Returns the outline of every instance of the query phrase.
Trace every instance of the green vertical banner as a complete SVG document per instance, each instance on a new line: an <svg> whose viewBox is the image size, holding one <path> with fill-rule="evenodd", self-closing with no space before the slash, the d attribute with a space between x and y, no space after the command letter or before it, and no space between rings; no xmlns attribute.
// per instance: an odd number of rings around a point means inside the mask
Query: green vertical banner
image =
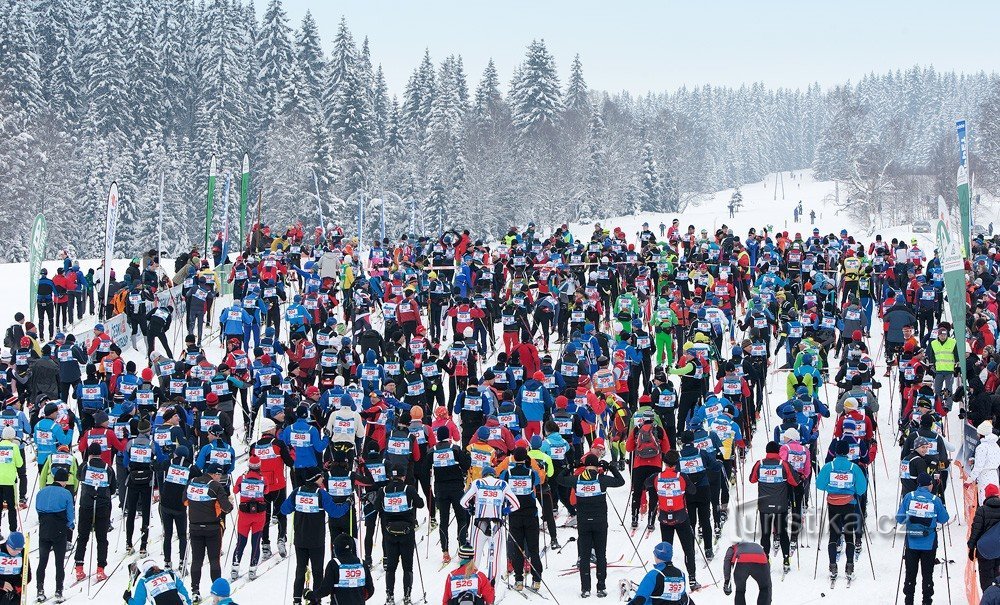
<svg viewBox="0 0 1000 605"><path fill-rule="evenodd" d="M237 248L237 252L242 252L246 246L246 218L248 207L248 198L250 179L249 155L245 153L243 157L241 179L239 217L239 244Z"/></svg>
<svg viewBox="0 0 1000 605"><path fill-rule="evenodd" d="M956 343L956 357L961 373L961 386L965 387L967 383L967 373L965 361L967 345L966 322L966 284L965 263L959 241L952 238L948 225L944 199L939 197L938 203L940 216L937 225L936 233L937 247L940 255L945 287ZM972 453L968 451L962 459L966 459Z"/></svg>
<svg viewBox="0 0 1000 605"><path fill-rule="evenodd" d="M959 166L957 176L957 187L961 224L961 237L963 254L964 258L971 258L971 204L970 183L968 161L967 121L963 119L956 122L959 153Z"/></svg>
<svg viewBox="0 0 1000 605"><path fill-rule="evenodd" d="M202 259L210 258L211 231L213 218L215 189L217 172L217 163L216 156L213 154L211 158L206 207L205 230L205 239Z"/></svg>
<svg viewBox="0 0 1000 605"><path fill-rule="evenodd" d="M38 280L42 262L44 258L47 239L47 224L43 214L37 214L34 220L29 245L30 245L29 282L29 311L30 319L33 323L35 319L36 307L35 300L36 300Z"/></svg>

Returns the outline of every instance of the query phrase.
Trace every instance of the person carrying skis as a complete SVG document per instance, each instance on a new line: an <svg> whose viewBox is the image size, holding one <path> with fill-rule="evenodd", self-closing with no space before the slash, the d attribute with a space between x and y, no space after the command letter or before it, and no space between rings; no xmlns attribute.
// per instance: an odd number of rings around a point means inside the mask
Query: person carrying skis
<svg viewBox="0 0 1000 605"><path fill-rule="evenodd" d="M459 567L448 573L441 605L494 605L495 596L493 584L485 574L477 569L475 561L475 550L469 545L461 545L458 550L457 557L459 561Z"/></svg>
<svg viewBox="0 0 1000 605"><path fill-rule="evenodd" d="M93 530L97 547L97 571L93 578L96 583L106 580L105 568L107 564L108 538L112 508L112 497L116 492L116 481L114 469L103 457L100 444L95 442L86 446L86 462L78 468L78 477L81 485L79 495L79 524L75 555L75 572L78 583L87 577L83 567L88 541Z"/></svg>
<svg viewBox="0 0 1000 605"><path fill-rule="evenodd" d="M861 468L849 459L850 445L845 439L837 442L834 450L835 458L823 466L817 475L816 484L817 489L825 492L828 507L829 527L828 555L831 582L835 582L838 570L838 545L842 535L846 543L846 560L845 573L849 580L853 577L854 567L855 545L861 538L863 520L859 512L859 498L867 492L867 478Z"/></svg>
<svg viewBox="0 0 1000 605"><path fill-rule="evenodd" d="M55 581L56 589L53 595L56 603L62 603L65 571L64 561L67 545L67 537L75 525L73 496L68 487L69 475L65 468L57 468L53 474L53 484L42 488L36 497L35 504L39 522L39 559L37 571L37 584L38 602L44 602L47 598L44 591L45 571L47 567L50 553L54 554L55 564Z"/></svg>
<svg viewBox="0 0 1000 605"><path fill-rule="evenodd" d="M323 581L317 591L306 589L303 594L303 601L309 605L319 605L324 597L332 596L332 601L340 605L362 605L373 596L375 588L369 567L362 562L357 553L355 539L346 534L340 534L332 542L334 556L327 565L323 575Z"/></svg>
<svg viewBox="0 0 1000 605"><path fill-rule="evenodd" d="M746 585L749 578L754 579L758 586L758 605L770 605L772 588L771 584L769 560L767 552L763 546L752 542L741 542L731 545L725 554L723 566L724 581L723 590L725 595L731 595L733 590L730 578L736 579L736 590L735 605L746 605Z"/></svg>
<svg viewBox="0 0 1000 605"><path fill-rule="evenodd" d="M146 558L135 567L138 574L134 579L134 583L126 594L128 605L146 605L150 603L171 603L179 605L192 605L192 598L179 575L168 568L164 569L159 566L151 559Z"/></svg>
<svg viewBox="0 0 1000 605"><path fill-rule="evenodd" d="M896 514L896 522L905 526L906 533L904 554L905 572L903 583L904 605L914 605L917 572L920 568L922 576L921 590L923 603L927 605L931 604L934 591L934 567L937 561L937 525L947 523L950 516L945 506L939 497L931 493L932 477L926 473L920 473L917 477L918 489L903 496Z"/></svg>
<svg viewBox="0 0 1000 605"><path fill-rule="evenodd" d="M233 503L227 489L221 482L224 475L224 469L219 464L209 463L202 467L204 472L201 476L192 478L187 487L186 494L189 516L189 528L191 551L191 579L192 597L194 601L200 600L200 583L205 557L209 559L210 576L213 581L221 576L221 549L226 517L233 508Z"/></svg>
<svg viewBox="0 0 1000 605"><path fill-rule="evenodd" d="M635 595L629 600L628 605L660 605L664 603L673 603L679 605L694 605L694 602L687 593L684 573L672 564L673 548L669 542L662 542L653 549L654 561L654 566L643 578L636 589Z"/></svg>
<svg viewBox="0 0 1000 605"><path fill-rule="evenodd" d="M407 484L403 468L389 465L386 470L387 482L375 492L375 506L382 524L383 546L386 569L386 605L394 605L395 572L401 562L403 567L403 605L410 605L413 580L413 560L416 550L415 530L416 524L416 509L422 508L424 504L415 486Z"/></svg>
<svg viewBox="0 0 1000 605"><path fill-rule="evenodd" d="M596 593L598 597L606 597L608 512L606 491L611 488L624 486L625 481L618 469L607 462L599 460L594 454L589 454L583 458L582 466L577 473L560 477L557 482L572 489L572 497L576 500L578 541L578 559L581 578L581 598L589 597L591 588L590 563L592 552L596 557Z"/></svg>
<svg viewBox="0 0 1000 605"><path fill-rule="evenodd" d="M749 475L750 482L759 484L757 504L762 529L761 545L766 551L770 551L772 527L776 526L783 557L783 574L790 570L788 524L788 510L791 499L791 490L800 484L800 477L787 461L780 458L780 447L777 442L771 441L766 444L766 454L764 458L756 462Z"/></svg>

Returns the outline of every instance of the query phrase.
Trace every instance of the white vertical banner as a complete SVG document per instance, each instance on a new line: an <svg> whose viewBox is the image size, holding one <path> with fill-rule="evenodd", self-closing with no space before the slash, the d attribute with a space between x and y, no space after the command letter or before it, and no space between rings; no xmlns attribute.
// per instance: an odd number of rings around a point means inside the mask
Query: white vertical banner
<svg viewBox="0 0 1000 605"><path fill-rule="evenodd" d="M221 256L219 266L225 265L227 261L229 237L229 222L228 207L229 203L232 174L227 171L224 187L223 200L222 220L223 222Z"/></svg>
<svg viewBox="0 0 1000 605"><path fill-rule="evenodd" d="M104 303L106 307L108 300L107 294L109 290L111 265L114 254L114 248L116 236L116 232L119 210L119 193L117 183L113 181L109 191L106 215L106 225L105 248L103 271Z"/></svg>

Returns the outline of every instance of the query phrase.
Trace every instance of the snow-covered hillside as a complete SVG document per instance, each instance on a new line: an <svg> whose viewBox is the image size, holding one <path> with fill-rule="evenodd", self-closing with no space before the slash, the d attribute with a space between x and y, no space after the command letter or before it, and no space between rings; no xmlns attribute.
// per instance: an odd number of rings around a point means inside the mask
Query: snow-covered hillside
<svg viewBox="0 0 1000 605"><path fill-rule="evenodd" d="M870 603L890 603L894 600L902 547L901 536L894 539L892 531L897 496L899 449L893 442L894 428L889 420L898 414L898 395L894 400L889 388L883 388L879 395L884 414L880 414L882 441L878 460L872 467L872 490L868 521L871 528L852 588L846 589L842 580L831 592L826 575L825 527L819 524L822 496L813 495L807 532L787 578L781 579L780 564L773 569L774 602L801 605L828 599L834 602L863 599ZM691 206L678 216L683 228L690 224L711 229L726 223L743 235L750 226L811 232L808 213L815 209L819 228L824 234L845 227L852 232L857 228L841 219L828 199L834 192L833 183L813 181L808 171L796 171L794 179L785 173L785 195L774 199L774 180L742 187L744 207L730 220L726 206L733 191L722 191ZM622 558L609 571L608 585L611 595L604 601L615 601L620 579L639 581L659 534L643 539L636 537L637 557L627 532L613 514L625 512L628 487L613 491L608 554L609 562ZM233 599L240 604L290 603L294 561L262 564L263 576L251 584L239 581ZM417 546L423 586L418 578L413 596L416 603L426 590L427 602L440 603L446 570L438 570L441 555L436 532L428 532L426 512L421 512ZM745 506L738 506L735 494L731 504L731 515L715 553L721 555L729 544L740 539L754 540L756 512L753 507L757 487L747 481L744 470L734 491ZM580 602L578 577L574 574L562 575L577 559L573 544L559 552L546 553L544 579L553 596L543 589L548 600L566 605ZM0 317L8 321L17 310L26 311L28 283L27 264L0 265L0 283L4 283L6 296L0 298ZM948 525L939 555L957 561L947 570L955 603L962 599L961 567L965 559L964 539L966 528L960 518ZM722 595L722 557L718 557L706 568L704 560L699 562L698 581L708 586L694 596L699 605L729 603L733 598ZM656 231L661 220L669 225L673 215L645 214L601 222L606 227L621 226L632 239L644 220ZM99 602L115 603L124 589L128 574L123 565L100 590ZM108 573L124 558L124 544L121 535L125 525L115 510ZM771 410L785 399L785 374L775 373L770 376L767 407ZM540 596L513 594L502 581L498 583L499 598L506 604L542 600ZM99 589L82 584L66 591L70 603L83 603ZM158 558L162 548L160 524L156 512L152 515L150 553ZM759 434L747 459L748 464L764 456L765 437ZM224 537L223 567L226 574L232 546L232 521ZM209 362L220 363L223 354L217 342L205 341ZM821 448L829 444L834 423L825 420L821 429ZM947 602L946 579L939 576L935 603ZM792 209L801 199L806 216L804 222L792 223ZM384 581L379 579L372 605L381 605L384 599ZM30 531L38 525L34 510L26 512L23 525ZM143 365L143 351L128 350L124 357ZM953 516L957 511L955 495L949 487L946 504ZM909 226L900 226L885 235L909 238ZM572 225L577 236L588 236L593 225ZM818 558L819 576L813 580L820 531L825 538ZM576 533L574 529L560 529L559 540L564 543ZM872 351L880 350L880 333L873 329ZM949 435L960 435L958 418L952 418ZM837 396L832 387L820 393L826 402ZM78 324L73 332L85 330L93 324L92 319ZM51 567L46 581L49 595L54 589ZM34 464L28 463L29 483L34 480ZM201 587L204 594L208 593L207 569ZM768 419L772 428L777 418L772 414ZM35 601L34 584L28 602ZM181 343L179 339L171 344L178 351ZM681 561L679 544L675 561ZM244 447L241 442L235 446L240 453ZM84 262L84 269L97 264ZM56 262L45 265L54 270ZM951 486L959 481L953 475Z"/></svg>

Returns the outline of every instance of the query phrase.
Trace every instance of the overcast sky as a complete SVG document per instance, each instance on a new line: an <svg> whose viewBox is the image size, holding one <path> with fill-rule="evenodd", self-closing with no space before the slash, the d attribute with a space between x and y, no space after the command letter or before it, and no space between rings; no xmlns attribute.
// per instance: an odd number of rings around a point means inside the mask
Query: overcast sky
<svg viewBox="0 0 1000 605"><path fill-rule="evenodd" d="M1000 65L1000 52L995 29L1000 20L1000 2L975 0L961 3L923 1L843 0L810 2L731 0L688 1L504 0L489 2L477 0L284 0L292 25L297 28L307 9L312 12L322 34L324 47L329 52L338 22L343 15L359 43L368 36L375 64L382 63L392 92L399 94L426 47L436 63L451 53L462 55L473 90L489 58L494 58L505 86L531 39L543 38L557 61L564 84L574 54L580 53L587 82L592 89L641 93L706 83L732 85L761 80L770 87L803 87L814 81L825 86L857 78L868 72L932 64L940 70L993 71ZM262 14L267 2L257 0L258 14Z"/></svg>

